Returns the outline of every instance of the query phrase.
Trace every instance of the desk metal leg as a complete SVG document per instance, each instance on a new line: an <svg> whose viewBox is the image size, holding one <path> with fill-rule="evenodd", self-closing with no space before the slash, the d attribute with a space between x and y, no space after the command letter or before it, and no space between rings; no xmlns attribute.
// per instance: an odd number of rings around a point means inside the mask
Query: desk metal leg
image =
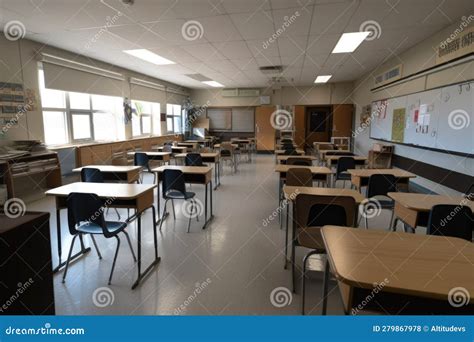
<svg viewBox="0 0 474 342"><path fill-rule="evenodd" d="M210 213L209 220L207 215L208 209L208 186L206 183L205 188L205 221L202 229L208 228L207 227L208 223L213 219L213 193L212 181L209 182L210 200Z"/></svg>
<svg viewBox="0 0 474 342"><path fill-rule="evenodd" d="M329 266L329 262L330 261L326 260L324 275L323 284L323 290L322 297L323 295L322 301L323 299L322 310L322 315L326 315L327 309L327 294L328 290L329 274L330 273Z"/></svg>
<svg viewBox="0 0 474 342"><path fill-rule="evenodd" d="M214 171L215 185L214 190L218 190L217 189L220 185L220 162L218 161L217 160L214 164Z"/></svg>
<svg viewBox="0 0 474 342"><path fill-rule="evenodd" d="M285 241L285 258L284 269L287 269L288 257L288 243L289 225L289 207L290 203L289 201L287 205L286 216L286 222Z"/></svg>

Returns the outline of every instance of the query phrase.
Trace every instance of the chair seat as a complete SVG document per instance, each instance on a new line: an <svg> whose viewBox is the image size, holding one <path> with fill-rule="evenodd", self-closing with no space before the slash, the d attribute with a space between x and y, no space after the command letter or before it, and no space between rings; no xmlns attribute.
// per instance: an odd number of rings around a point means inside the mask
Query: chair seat
<svg viewBox="0 0 474 342"><path fill-rule="evenodd" d="M76 226L77 231L88 234L103 234L103 232L102 227L95 223L85 223L81 225L77 227ZM125 229L127 225L126 224L125 222L113 221L105 221L107 229L110 233L117 233Z"/></svg>
<svg viewBox="0 0 474 342"><path fill-rule="evenodd" d="M382 209L393 209L395 203L394 200L393 200L386 196L375 196L370 199L372 199L377 201Z"/></svg>
<svg viewBox="0 0 474 342"><path fill-rule="evenodd" d="M317 227L307 227L300 230L299 231L297 239L300 246L312 249L325 250L325 246L321 234L321 228Z"/></svg>
<svg viewBox="0 0 474 342"><path fill-rule="evenodd" d="M186 199L194 198L195 194L194 192L185 192L184 194L178 191L170 190L172 191L167 192L164 196L165 199L183 199L188 200Z"/></svg>

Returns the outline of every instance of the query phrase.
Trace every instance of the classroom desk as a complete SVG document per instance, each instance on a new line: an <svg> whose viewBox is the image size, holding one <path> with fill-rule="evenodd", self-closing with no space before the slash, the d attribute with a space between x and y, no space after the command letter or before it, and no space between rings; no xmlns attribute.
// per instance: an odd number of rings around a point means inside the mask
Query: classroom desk
<svg viewBox="0 0 474 342"><path fill-rule="evenodd" d="M148 156L149 160L162 161L160 162L166 163L166 162L170 163L171 155L173 153L169 152L165 152L147 151L141 151L138 153L144 153ZM126 154L134 156L136 152L129 152Z"/></svg>
<svg viewBox="0 0 474 342"><path fill-rule="evenodd" d="M277 162L281 164L286 164L288 158L295 158L304 159L312 161L316 160L316 157L308 155L299 156L283 155L278 155L277 158Z"/></svg>
<svg viewBox="0 0 474 342"><path fill-rule="evenodd" d="M186 152L187 148L188 147L182 146L172 146L172 153L182 153ZM163 146L161 146L156 148L160 151L164 150L163 149Z"/></svg>
<svg viewBox="0 0 474 342"><path fill-rule="evenodd" d="M324 161L327 153L330 152L334 155L346 155L351 156L353 155L348 155L348 153L353 153L349 150L319 150L318 153L318 157L320 161Z"/></svg>
<svg viewBox="0 0 474 342"><path fill-rule="evenodd" d="M365 197L357 191L352 189L334 188L308 187L289 186L285 185L283 188L283 193L286 200L293 204L296 199L296 196L300 194L305 194L319 196L325 196L338 197L342 196L349 197L353 197L355 201L357 206L364 201ZM287 256L289 225L289 205L287 205L286 219L285 246L285 269L288 262ZM292 235L293 240L295 236L295 226L293 222ZM357 221L358 210L355 210L355 215L354 222L358 222Z"/></svg>
<svg viewBox="0 0 474 342"><path fill-rule="evenodd" d="M250 143L251 145L251 140L249 139L238 139L234 138L230 140L233 144L237 144L239 147L247 150L248 158L248 162L251 162L251 151L249 147Z"/></svg>
<svg viewBox="0 0 474 342"><path fill-rule="evenodd" d="M195 184L199 184L204 185L205 189L205 221L202 229L206 228L208 223L213 219L213 199L212 176L212 167L208 166L179 166L175 165L171 166L162 166L152 169L152 172L157 172L157 180L158 184L157 191L157 201L158 213L160 213L160 189L159 184L161 180L163 171L167 169L179 170L183 172L185 181L186 183ZM209 221L207 215L208 209L208 185L209 183L210 195L210 214Z"/></svg>
<svg viewBox="0 0 474 342"><path fill-rule="evenodd" d="M416 175L407 171L399 169L351 169L346 171L351 174L351 181L354 186L360 191L362 187L367 186L368 182L370 176L376 174L389 174L394 176L397 180L397 186L402 186L408 189L409 179L417 177Z"/></svg>
<svg viewBox="0 0 474 342"><path fill-rule="evenodd" d="M222 144L215 144L214 147L215 148L219 149L219 147L220 149ZM235 148L234 149L239 147L239 145L237 144L231 144L231 147Z"/></svg>
<svg viewBox="0 0 474 342"><path fill-rule="evenodd" d="M177 145L179 147L186 147L188 152L191 152L197 150L198 144L197 142L178 142Z"/></svg>
<svg viewBox="0 0 474 342"><path fill-rule="evenodd" d="M394 221L391 230L395 230L398 220L409 226L412 230L419 226L427 227L429 213L432 207L439 204L449 204L458 206L460 205L469 206L474 213L474 202L467 199L461 196L449 196L428 194L410 193L391 192L387 195L395 201L394 212Z"/></svg>
<svg viewBox="0 0 474 342"><path fill-rule="evenodd" d="M305 151L301 149L296 149L294 153L297 153L294 155L304 155L305 153ZM275 155L284 155L285 151L285 150L284 150L279 149L275 150Z"/></svg>
<svg viewBox="0 0 474 342"><path fill-rule="evenodd" d="M140 166L132 166L106 165L89 165L73 169L72 171L76 173L80 173L83 168L94 168L100 170L103 175L105 181L120 181L130 183L134 183L138 181L142 167Z"/></svg>
<svg viewBox="0 0 474 342"><path fill-rule="evenodd" d="M204 163L213 163L214 165L214 175L216 186L215 184L214 190L216 190L220 185L220 153L216 152L208 152L204 153L200 153L201 156ZM188 153L183 153L175 155L176 158L185 158L187 154Z"/></svg>
<svg viewBox="0 0 474 342"><path fill-rule="evenodd" d="M239 148L239 145L237 144L231 144L232 150L233 148L234 164L234 168L236 172L238 169L238 164L237 153L235 153L235 150ZM222 144L215 144L214 147L216 149L220 149Z"/></svg>
<svg viewBox="0 0 474 342"><path fill-rule="evenodd" d="M76 182L46 191L46 195L55 197L56 207L57 239L59 264L54 270L55 273L66 263L61 261L62 250L61 239L61 230L60 209L67 209L67 198L69 194L74 192L85 193L94 193L100 198L110 202L107 207L120 208L135 209L136 213L126 221L128 222L137 219L137 263L138 273L137 278L131 288L134 289L138 286L141 280L151 271L153 267L159 263L161 259L158 255L158 249L155 216L156 216L155 209L153 205L153 189L158 186L155 184L134 184L100 183L92 183ZM144 272L141 271L141 245L142 241L141 224L141 217L143 212L150 208L153 212L152 220L153 224L155 257L151 264L146 268ZM90 251L90 248L85 248L83 240L81 238L81 251L75 254L71 259L72 260Z"/></svg>
<svg viewBox="0 0 474 342"><path fill-rule="evenodd" d="M191 140L187 140L183 142L186 143L192 143L197 145L202 144L205 146L209 146L210 147L212 140L213 139L207 138L205 139L201 139L195 140L197 139Z"/></svg>
<svg viewBox="0 0 474 342"><path fill-rule="evenodd" d="M464 287L470 294L474 294L474 245L462 239L440 236L416 235L375 230L366 230L325 225L322 229L322 236L328 256L323 285L323 315L326 314L329 267L337 280L344 306L344 312L348 314L364 301L366 310L376 310L391 314L468 314L474 311L474 299L472 295L465 306L455 307L449 304L450 292L455 288ZM379 292L374 294L374 284L378 284ZM376 297L371 300L365 300L371 294Z"/></svg>
<svg viewBox="0 0 474 342"><path fill-rule="evenodd" d="M366 162L368 158L364 156L342 155L327 155L325 156L326 164L329 168L330 167L337 165L338 162L341 157L350 157L354 158L355 164L358 165L365 165Z"/></svg>

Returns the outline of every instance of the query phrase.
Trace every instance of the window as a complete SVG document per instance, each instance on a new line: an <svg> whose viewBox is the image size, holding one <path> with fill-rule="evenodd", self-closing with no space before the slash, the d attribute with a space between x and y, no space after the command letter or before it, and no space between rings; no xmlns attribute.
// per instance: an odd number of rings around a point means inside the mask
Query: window
<svg viewBox="0 0 474 342"><path fill-rule="evenodd" d="M166 110L167 118L167 129L168 133L172 133L177 134L183 133L183 122L182 118L181 107L180 105L172 104L167 104L167 112Z"/></svg>
<svg viewBox="0 0 474 342"><path fill-rule="evenodd" d="M132 134L134 137L138 136L154 134L157 135L161 134L160 111L160 104L151 102L141 101L132 100L132 107L133 111L132 120Z"/></svg>
<svg viewBox="0 0 474 342"><path fill-rule="evenodd" d="M113 141L121 139L125 139L125 129L123 109L123 101L121 97L94 95L83 93L58 91L60 90L45 89L44 76L43 70L39 69L39 81L42 105L43 109L43 117L45 140L46 145L55 145L64 144L77 141Z"/></svg>

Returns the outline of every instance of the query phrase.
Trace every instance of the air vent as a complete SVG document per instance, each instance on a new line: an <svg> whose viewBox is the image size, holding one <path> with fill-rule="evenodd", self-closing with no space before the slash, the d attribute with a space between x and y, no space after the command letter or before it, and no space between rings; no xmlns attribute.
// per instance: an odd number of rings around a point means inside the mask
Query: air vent
<svg viewBox="0 0 474 342"><path fill-rule="evenodd" d="M222 97L256 97L260 96L260 91L259 89L241 88L226 88L228 89L223 89L221 93Z"/></svg>
<svg viewBox="0 0 474 342"><path fill-rule="evenodd" d="M260 71L265 74L280 74L283 70L283 66L279 65L275 66L264 66L259 68Z"/></svg>
<svg viewBox="0 0 474 342"><path fill-rule="evenodd" d="M398 79L401 78L402 69L402 65L400 64L380 74L375 77L375 85L379 86L384 84Z"/></svg>

